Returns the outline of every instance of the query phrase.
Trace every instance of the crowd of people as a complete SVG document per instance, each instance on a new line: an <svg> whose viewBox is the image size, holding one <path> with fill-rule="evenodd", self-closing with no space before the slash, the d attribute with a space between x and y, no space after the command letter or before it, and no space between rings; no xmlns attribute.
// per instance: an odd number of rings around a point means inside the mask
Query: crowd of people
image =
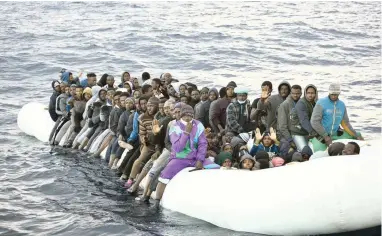
<svg viewBox="0 0 382 236"><path fill-rule="evenodd" d="M352 155L361 153L357 142L340 143L332 141L343 134L353 139L363 140L362 136L354 130L349 121L347 110L344 102L339 99L340 85L336 83L330 84L328 94L319 99L316 86L309 84L304 89L299 85L291 85L286 81L282 81L274 93L272 81L264 81L261 85L261 96L250 103L247 88L238 86L233 80L221 89L201 87L189 82L175 86L178 81L169 73L164 73L158 78L152 78L148 72L144 72L139 79L131 76L129 72L124 72L117 83L112 75L103 74L98 81L95 73L88 73L85 78L74 77L71 72L64 69L60 72L60 78L52 82L53 93L50 99L49 110L50 115L55 124L49 139L50 145L76 149L88 152L93 157L98 157L106 150L105 159L109 167L117 172L129 194L137 194L142 180L147 178L142 194L136 199L146 203L155 190L154 198L158 206L166 186L175 175L187 167L193 167L197 170L206 169L244 170L251 171L280 167L285 165L312 160L314 156L308 140L315 140L325 147L321 156ZM248 147L249 139L253 139L253 147Z"/></svg>

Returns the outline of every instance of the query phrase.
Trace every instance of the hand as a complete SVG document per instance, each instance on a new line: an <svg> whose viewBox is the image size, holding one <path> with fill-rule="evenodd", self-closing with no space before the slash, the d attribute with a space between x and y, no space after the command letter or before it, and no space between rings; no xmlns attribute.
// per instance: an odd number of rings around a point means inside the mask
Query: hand
<svg viewBox="0 0 382 236"><path fill-rule="evenodd" d="M211 128L206 128L205 131L205 135L207 135L211 133Z"/></svg>
<svg viewBox="0 0 382 236"><path fill-rule="evenodd" d="M153 135L157 135L161 130L163 126L164 125L160 126L159 125L159 121L155 119L153 121L152 132L155 134Z"/></svg>
<svg viewBox="0 0 382 236"><path fill-rule="evenodd" d="M207 153L207 155L213 157L217 157L217 156L216 152L212 151L213 150L208 150Z"/></svg>
<svg viewBox="0 0 382 236"><path fill-rule="evenodd" d="M261 98L263 101L267 99L270 95L267 85L266 87L262 87Z"/></svg>
<svg viewBox="0 0 382 236"><path fill-rule="evenodd" d="M324 137L325 142L327 146L330 146L332 144L332 140L330 136L325 136L327 137Z"/></svg>
<svg viewBox="0 0 382 236"><path fill-rule="evenodd" d="M196 163L195 168L196 169L200 170L203 169L203 164L199 159Z"/></svg>
<svg viewBox="0 0 382 236"><path fill-rule="evenodd" d="M259 128L257 128L255 132L255 141L257 144L260 143L260 142L263 137L262 136Z"/></svg>
<svg viewBox="0 0 382 236"><path fill-rule="evenodd" d="M192 131L192 126L193 128L192 123L193 122L188 122L186 126L186 132L189 133Z"/></svg>
<svg viewBox="0 0 382 236"><path fill-rule="evenodd" d="M270 130L270 137L275 143L277 140L277 135L275 130L271 127Z"/></svg>

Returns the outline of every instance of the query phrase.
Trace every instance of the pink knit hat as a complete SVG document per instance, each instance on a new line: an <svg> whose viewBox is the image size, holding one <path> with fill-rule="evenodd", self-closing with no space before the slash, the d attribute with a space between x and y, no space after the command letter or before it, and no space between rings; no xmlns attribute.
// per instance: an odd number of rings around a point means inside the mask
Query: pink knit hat
<svg viewBox="0 0 382 236"><path fill-rule="evenodd" d="M275 167L282 166L284 163L284 159L283 159L280 157L274 157L271 161L273 166Z"/></svg>

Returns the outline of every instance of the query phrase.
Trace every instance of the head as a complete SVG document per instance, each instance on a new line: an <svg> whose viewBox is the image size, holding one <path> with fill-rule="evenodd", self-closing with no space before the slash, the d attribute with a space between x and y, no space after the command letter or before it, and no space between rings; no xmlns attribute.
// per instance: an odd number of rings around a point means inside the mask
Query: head
<svg viewBox="0 0 382 236"><path fill-rule="evenodd" d="M123 88L126 88L128 93L131 94L132 93L131 82L129 81L125 81L123 85Z"/></svg>
<svg viewBox="0 0 382 236"><path fill-rule="evenodd" d="M183 107L182 105L181 112L181 119L185 122L191 122L193 119L194 115L194 111L192 107L186 104Z"/></svg>
<svg viewBox="0 0 382 236"><path fill-rule="evenodd" d="M130 76L129 72L124 72L122 75L122 80L123 82L130 81Z"/></svg>
<svg viewBox="0 0 382 236"><path fill-rule="evenodd" d="M76 88L76 99L78 100L82 100L83 96L83 88L79 86Z"/></svg>
<svg viewBox="0 0 382 236"><path fill-rule="evenodd" d="M216 89L215 88L211 88L213 89L210 89L209 94L209 100L212 101L216 100L218 97L218 93Z"/></svg>
<svg viewBox="0 0 382 236"><path fill-rule="evenodd" d="M180 98L180 102L182 102L186 104L189 104L190 99L188 99L190 98L185 95L181 95Z"/></svg>
<svg viewBox="0 0 382 236"><path fill-rule="evenodd" d="M233 81L231 81L227 84L226 89L226 95L228 98L232 98L235 97L234 89L237 87L236 83Z"/></svg>
<svg viewBox="0 0 382 236"><path fill-rule="evenodd" d="M223 152L227 152L232 154L233 152L233 148L231 144L229 143L227 143L222 146L222 150Z"/></svg>
<svg viewBox="0 0 382 236"><path fill-rule="evenodd" d="M122 109L125 109L126 105L125 102L126 104L126 99L129 97L129 93L125 92L121 92L123 93L118 93L120 94L119 97L119 102L118 106ZM114 99L116 96L115 96L119 91L114 95Z"/></svg>
<svg viewBox="0 0 382 236"><path fill-rule="evenodd" d="M287 97L288 97L291 91L290 85L286 82L282 82L282 84L281 82L278 88L279 92L279 95L285 99Z"/></svg>
<svg viewBox="0 0 382 236"><path fill-rule="evenodd" d="M179 87L179 91L180 95L185 95L187 87L185 84L181 84Z"/></svg>
<svg viewBox="0 0 382 236"><path fill-rule="evenodd" d="M229 131L225 133L224 138L225 136L225 140L227 143L231 143L233 137L235 136L234 133L233 133Z"/></svg>
<svg viewBox="0 0 382 236"><path fill-rule="evenodd" d="M160 79L156 78L154 78L151 83L153 90L158 90L161 85L161 83Z"/></svg>
<svg viewBox="0 0 382 236"><path fill-rule="evenodd" d="M305 90L305 98L308 102L312 103L316 101L317 96L317 92L316 88L312 85L308 86Z"/></svg>
<svg viewBox="0 0 382 236"><path fill-rule="evenodd" d="M164 73L162 76L162 77L164 81L164 85L168 85L172 83L173 81L178 82L178 80L173 79L172 75L169 73Z"/></svg>
<svg viewBox="0 0 382 236"><path fill-rule="evenodd" d="M329 90L329 96L330 100L335 101L337 101L341 92L340 85L341 84L336 83L332 83L331 85L330 83Z"/></svg>
<svg viewBox="0 0 382 236"><path fill-rule="evenodd" d="M312 150L309 146L305 146L302 150L301 153L303 161L305 161L309 160L311 155L313 155L313 151Z"/></svg>
<svg viewBox="0 0 382 236"><path fill-rule="evenodd" d="M116 92L114 89L109 89L108 91L107 89L107 94L106 99L111 103L112 103L114 95Z"/></svg>
<svg viewBox="0 0 382 236"><path fill-rule="evenodd" d="M89 73L88 75L87 73L88 85L90 88L96 85L97 82L96 75L95 73Z"/></svg>
<svg viewBox="0 0 382 236"><path fill-rule="evenodd" d="M226 98L227 96L227 91L226 93L227 89L226 87L222 87L219 91L219 97L222 98Z"/></svg>
<svg viewBox="0 0 382 236"><path fill-rule="evenodd" d="M107 76L107 78L106 82L109 87L113 87L114 85L114 81L115 83L114 77L112 75L108 75L110 76Z"/></svg>
<svg viewBox="0 0 382 236"><path fill-rule="evenodd" d="M141 95L141 91L139 90L135 90L133 94L134 99L139 99L139 98Z"/></svg>
<svg viewBox="0 0 382 236"><path fill-rule="evenodd" d="M60 91L61 93L65 93L66 86L67 88L68 86L69 85L65 82L61 82L59 86L60 86Z"/></svg>
<svg viewBox="0 0 382 236"><path fill-rule="evenodd" d="M333 143L329 146L328 151L329 156L335 156L342 155L342 151L344 150L345 144L340 142L335 142Z"/></svg>
<svg viewBox="0 0 382 236"><path fill-rule="evenodd" d="M134 98L128 97L127 99L126 97L125 104L125 109L129 111L132 110L134 110L135 102Z"/></svg>
<svg viewBox="0 0 382 236"><path fill-rule="evenodd" d="M77 86L75 85L71 85L70 88L70 96L75 97L76 95L76 90Z"/></svg>
<svg viewBox="0 0 382 236"><path fill-rule="evenodd" d="M119 107L124 106L124 100L122 105L121 102L120 97L122 93L121 91L118 91L113 94L112 104L113 106L117 106Z"/></svg>
<svg viewBox="0 0 382 236"><path fill-rule="evenodd" d="M158 112L158 108L160 101L157 97L152 97L148 100L147 105L147 114L151 116L153 116Z"/></svg>
<svg viewBox="0 0 382 236"><path fill-rule="evenodd" d="M142 80L143 82L149 79L150 79L150 74L147 72L143 72L142 75Z"/></svg>
<svg viewBox="0 0 382 236"><path fill-rule="evenodd" d="M97 83L98 86L103 87L106 85L106 81L108 74L106 73L104 74L103 74ZM91 73L87 74L90 75L90 74ZM90 77L88 76L87 76L88 78Z"/></svg>
<svg viewBox="0 0 382 236"><path fill-rule="evenodd" d="M232 153L223 151L219 153L216 159L217 160L217 164L223 167L228 167L228 168L232 166Z"/></svg>
<svg viewBox="0 0 382 236"><path fill-rule="evenodd" d="M355 142L350 142L346 144L342 152L342 155L358 155L360 153L360 149L359 145Z"/></svg>
<svg viewBox="0 0 382 236"><path fill-rule="evenodd" d="M268 81L264 81L261 86L262 90L268 90L269 93L271 93L273 88L272 82Z"/></svg>
<svg viewBox="0 0 382 236"><path fill-rule="evenodd" d="M166 101L164 100L160 100L160 102L158 108L159 113L163 116L165 116L164 107L164 105Z"/></svg>
<svg viewBox="0 0 382 236"><path fill-rule="evenodd" d="M85 100L86 101L90 100L90 99L92 96L92 92L91 88L88 87L84 89L83 92L83 96Z"/></svg>
<svg viewBox="0 0 382 236"><path fill-rule="evenodd" d="M163 109L165 116L171 117L172 113L174 109L175 103L171 100L167 100L164 104Z"/></svg>
<svg viewBox="0 0 382 236"><path fill-rule="evenodd" d="M140 86L138 78L133 78L133 84L134 90L138 89Z"/></svg>
<svg viewBox="0 0 382 236"><path fill-rule="evenodd" d="M191 99L194 101L199 101L200 99L200 94L198 90L193 90L191 93Z"/></svg>
<svg viewBox="0 0 382 236"><path fill-rule="evenodd" d="M167 91L169 95L174 97L175 95L176 97L176 93L177 93L174 87L170 84L171 85L167 85Z"/></svg>
<svg viewBox="0 0 382 236"><path fill-rule="evenodd" d="M236 88L234 89L236 90L234 90L236 94L237 102L241 104L245 103L247 100L248 94L248 90L246 88L242 87L243 88L238 87Z"/></svg>
<svg viewBox="0 0 382 236"><path fill-rule="evenodd" d="M139 110L142 112L146 112L147 108L147 104L148 100L146 97L142 96L143 97L140 97L138 101L139 101Z"/></svg>
<svg viewBox="0 0 382 236"><path fill-rule="evenodd" d="M302 94L301 90L302 90L301 86L299 85L293 85L291 89L291 97L295 103L296 102L300 99L300 98Z"/></svg>
<svg viewBox="0 0 382 236"><path fill-rule="evenodd" d="M105 89L101 89L99 92L99 99L102 101L106 101L107 97L107 91Z"/></svg>
<svg viewBox="0 0 382 236"><path fill-rule="evenodd" d="M264 147L269 147L273 144L273 140L271 139L270 134L269 132L266 132L263 134L262 143Z"/></svg>
<svg viewBox="0 0 382 236"><path fill-rule="evenodd" d="M254 168L255 161L252 156L248 154L245 154L240 157L240 169L252 170L253 166Z"/></svg>
<svg viewBox="0 0 382 236"><path fill-rule="evenodd" d="M59 93L64 90L61 90L61 86L59 81L55 80L57 81L53 81L52 83L52 86L55 91Z"/></svg>
<svg viewBox="0 0 382 236"><path fill-rule="evenodd" d="M67 93L65 94L69 96L70 94L70 87L69 86L65 87L65 88L64 92Z"/></svg>
<svg viewBox="0 0 382 236"><path fill-rule="evenodd" d="M146 84L142 86L142 94L147 96L150 97L153 95L153 89L151 85L147 84Z"/></svg>
<svg viewBox="0 0 382 236"><path fill-rule="evenodd" d="M203 87L200 92L200 98L203 102L204 101L208 100L208 95L209 89L207 87Z"/></svg>

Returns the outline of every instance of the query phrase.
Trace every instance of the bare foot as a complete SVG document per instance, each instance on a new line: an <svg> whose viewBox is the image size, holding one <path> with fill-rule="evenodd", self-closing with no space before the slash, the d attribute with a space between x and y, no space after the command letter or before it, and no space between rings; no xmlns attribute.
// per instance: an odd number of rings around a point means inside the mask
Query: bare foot
<svg viewBox="0 0 382 236"><path fill-rule="evenodd" d="M119 146L126 149L130 150L133 149L133 146L130 144L126 142L119 140L121 141L118 141Z"/></svg>

